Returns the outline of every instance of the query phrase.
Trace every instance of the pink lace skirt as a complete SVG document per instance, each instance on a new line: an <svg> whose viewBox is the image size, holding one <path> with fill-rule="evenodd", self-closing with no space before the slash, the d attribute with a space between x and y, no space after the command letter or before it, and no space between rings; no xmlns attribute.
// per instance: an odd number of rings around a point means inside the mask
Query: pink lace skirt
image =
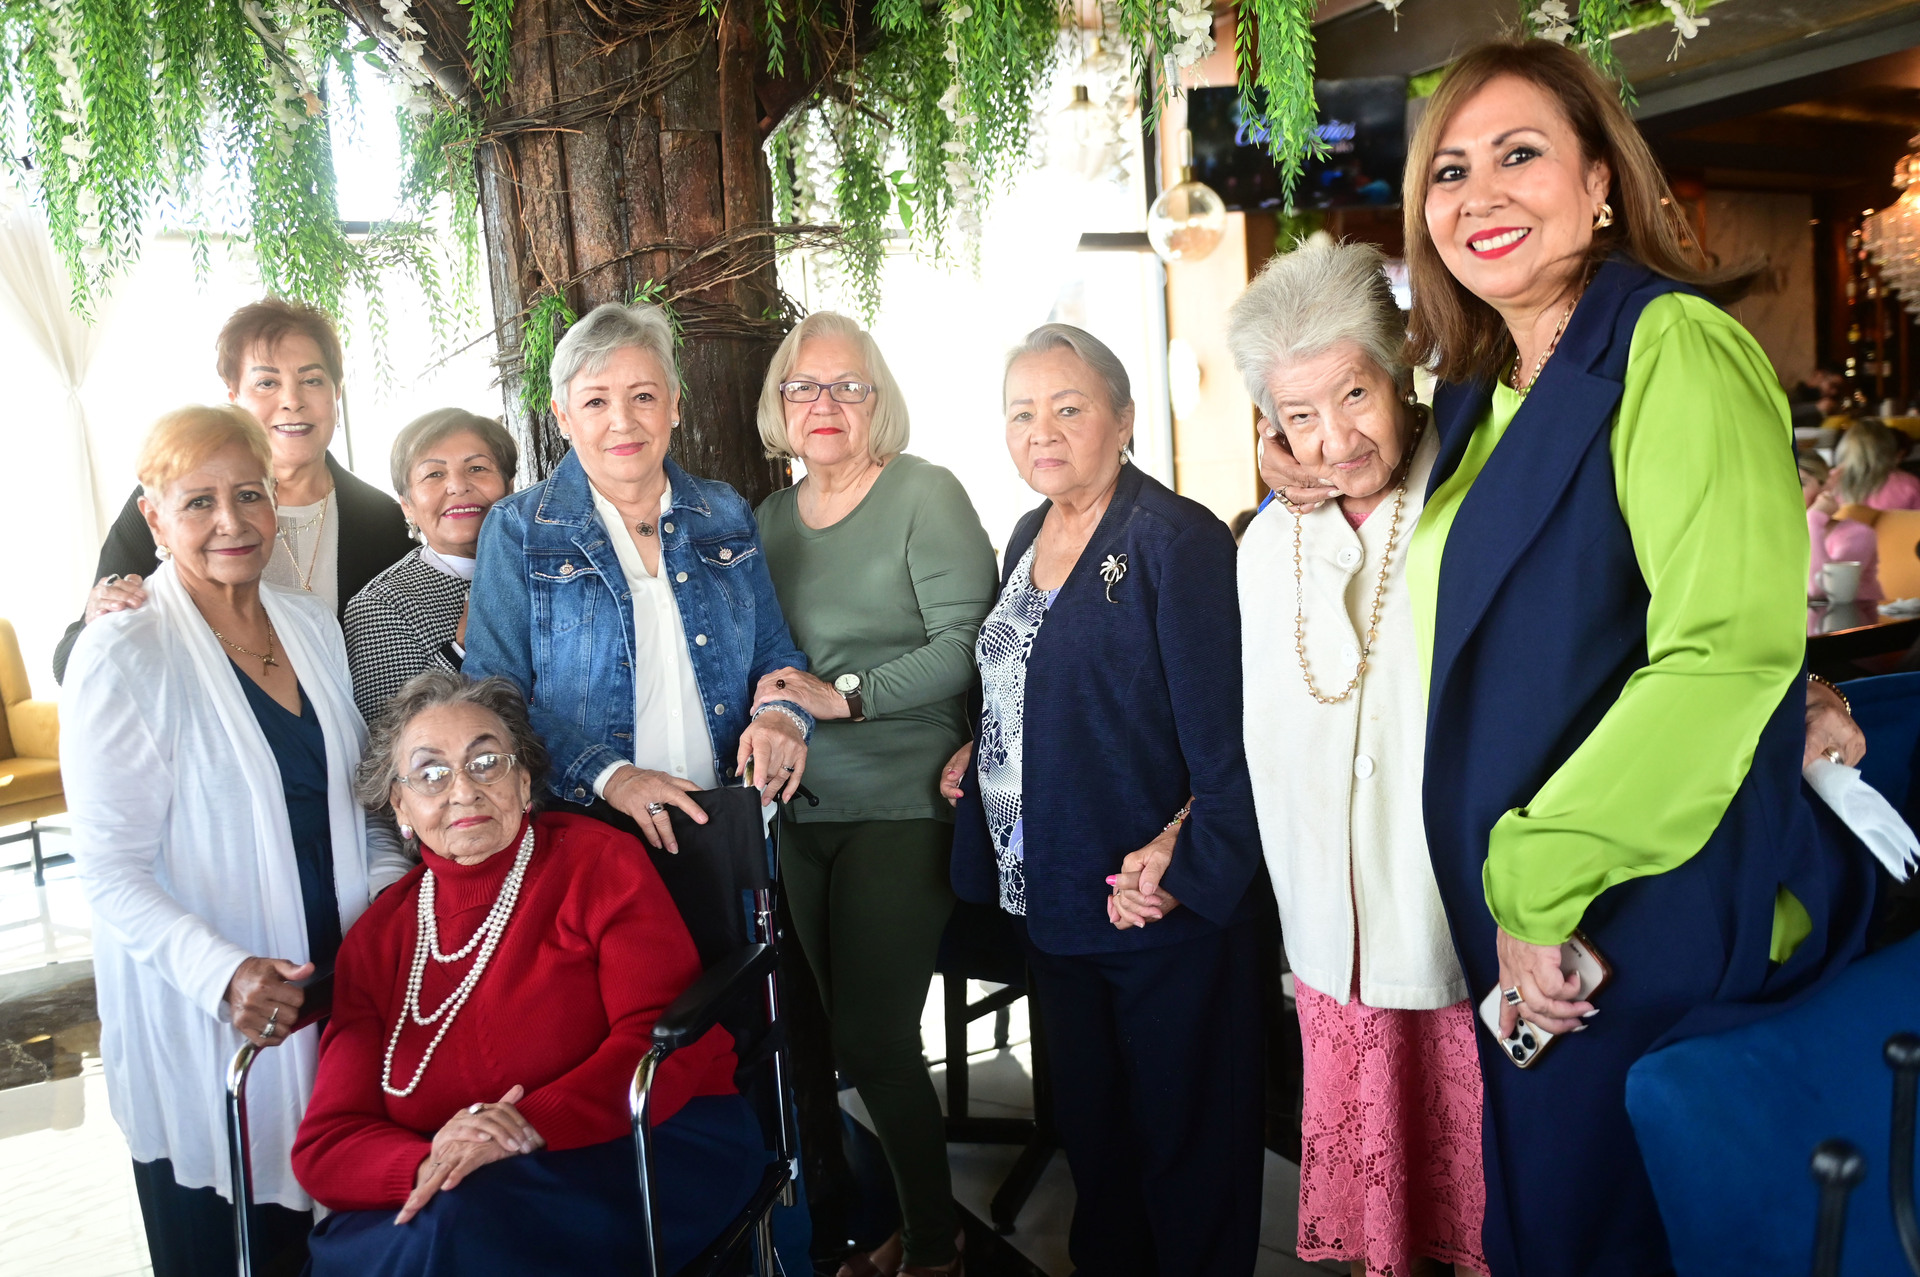
<svg viewBox="0 0 1920 1277"><path fill-rule="evenodd" d="M1297 1006L1305 1053L1298 1253L1301 1260L1365 1262L1367 1273L1379 1277L1413 1277L1415 1260L1422 1257L1487 1272L1480 1239L1485 1200L1481 1136L1481 1085L1470 1005L1465 1001L1434 1011L1381 1010L1361 1004L1356 993L1346 1006L1296 981Z"/></svg>

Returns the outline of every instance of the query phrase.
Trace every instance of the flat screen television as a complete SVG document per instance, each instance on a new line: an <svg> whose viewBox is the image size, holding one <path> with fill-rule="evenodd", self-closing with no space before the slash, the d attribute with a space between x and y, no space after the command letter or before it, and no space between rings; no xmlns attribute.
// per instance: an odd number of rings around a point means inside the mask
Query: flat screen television
<svg viewBox="0 0 1920 1277"><path fill-rule="evenodd" d="M1398 205L1406 153L1406 79L1400 76L1315 81L1319 133L1330 152L1322 160L1307 158L1292 201L1295 208L1330 208ZM1273 209L1284 204L1280 176L1259 126L1245 122L1237 88L1197 88L1188 93L1188 125L1193 137L1195 178L1218 192L1230 210Z"/></svg>

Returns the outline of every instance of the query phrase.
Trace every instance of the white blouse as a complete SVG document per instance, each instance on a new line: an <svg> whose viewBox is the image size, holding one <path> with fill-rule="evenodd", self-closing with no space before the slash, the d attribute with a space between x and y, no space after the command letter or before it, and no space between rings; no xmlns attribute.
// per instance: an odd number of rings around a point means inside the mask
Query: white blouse
<svg viewBox="0 0 1920 1277"><path fill-rule="evenodd" d="M323 501L302 507L281 506L276 509L277 531L273 553L262 577L263 583L291 590L309 591L324 602L330 614L338 615L340 602L338 572L339 520L337 492L331 488Z"/></svg>
<svg viewBox="0 0 1920 1277"><path fill-rule="evenodd" d="M661 574L648 572L634 540L635 534L614 505L590 484L591 496L620 563L631 594L634 651L635 701L633 766L692 780L702 790L719 787L707 717L688 650L683 624L670 582ZM595 778L594 791L597 796L622 764L613 764ZM671 512L671 485L660 497L660 522L666 522Z"/></svg>
<svg viewBox="0 0 1920 1277"><path fill-rule="evenodd" d="M1345 1005L1353 988L1356 951L1361 1003L1374 1008L1432 1010L1460 1001L1468 993L1444 914L1424 834L1422 799L1426 700L1405 572L1406 554L1438 448L1437 432L1429 428L1415 450L1386 584L1379 630L1364 679L1349 698L1321 705L1308 693L1295 649L1294 515L1275 501L1251 523L1239 551L1238 574L1243 630L1245 748L1265 855L1281 917L1286 955L1298 980ZM1353 676L1365 636L1392 512L1391 495L1355 530L1334 501L1300 518L1306 657L1321 695L1337 695Z"/></svg>
<svg viewBox="0 0 1920 1277"><path fill-rule="evenodd" d="M223 1075L243 1039L231 1025L224 992L240 962L253 955L302 962L309 956L302 897L280 773L226 654L167 563L147 579L148 605L100 618L77 641L63 690L61 759L79 872L95 921L95 971L110 1108L137 1162L168 1158L182 1187L212 1187L230 1199ZM411 867L396 841L375 835L351 794L351 778L364 746L365 728L352 698L343 640L330 608L314 596L263 586L260 594L284 652L319 717L325 742L336 895L343 933L381 890ZM248 1085L256 1199L303 1211L312 1203L292 1176L289 1151L313 1083L317 1034L308 1030L261 1054Z"/></svg>

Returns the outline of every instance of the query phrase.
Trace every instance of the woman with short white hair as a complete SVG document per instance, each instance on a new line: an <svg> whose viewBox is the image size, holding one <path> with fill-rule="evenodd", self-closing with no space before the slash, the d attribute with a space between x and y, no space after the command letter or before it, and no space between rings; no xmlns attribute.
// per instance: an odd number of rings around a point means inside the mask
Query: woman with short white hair
<svg viewBox="0 0 1920 1277"><path fill-rule="evenodd" d="M678 851L667 809L677 807L698 824L707 819L692 794L750 775L768 804L797 792L814 717L791 698L751 703L755 681L779 667L807 668L807 657L794 644L772 587L752 511L730 485L690 475L666 455L682 404L671 323L657 306L606 304L580 319L559 341L551 364L552 410L571 448L550 477L497 502L482 531L470 600L465 674L505 677L521 690L554 761L548 785L558 798L585 807L600 797L634 821L652 846Z"/></svg>
<svg viewBox="0 0 1920 1277"><path fill-rule="evenodd" d="M1480 1077L1466 988L1431 865L1423 827L1424 692L1405 574L1405 544L1419 514L1438 445L1402 354L1405 330L1375 248L1317 237L1271 262L1230 310L1228 343L1268 433L1333 490L1331 500L1310 510L1273 502L1249 525L1237 566L1244 638L1245 744L1261 835L1293 974L1305 1057L1298 1249L1301 1259L1346 1261L1356 1273L1411 1273L1422 1258L1485 1273L1480 1236L1484 1199L1480 1138Z"/></svg>
<svg viewBox="0 0 1920 1277"><path fill-rule="evenodd" d="M312 1203L290 1172L290 1147L314 1080L316 1034L287 1035L304 1003L303 983L330 968L343 935L379 891L409 870L393 838L370 829L351 792L366 733L351 697L344 647L331 607L313 593L262 584L276 541L272 450L261 424L241 407L181 408L154 425L137 460L141 511L164 564L145 581L145 606L103 615L79 635L65 681L62 762L81 878L95 920L95 965L110 1107L128 1141L154 1272L160 1277L231 1273L236 1265L221 1078L243 1039L265 1049L250 1079L255 1251L263 1271L295 1271L304 1257Z"/></svg>
<svg viewBox="0 0 1920 1277"><path fill-rule="evenodd" d="M996 589L994 551L963 488L950 471L908 454L908 409L873 337L845 316L821 311L800 322L776 351L761 394L758 426L769 456L803 461L804 480L770 495L757 510L769 571L795 638L817 673L785 667L761 677L757 701L796 700L820 723L808 766L819 807L788 804L782 820L781 873L796 930L821 990L839 1068L860 1091L893 1172L904 1228L874 1252L849 1258L841 1277L952 1272L958 1223L946 1155L944 1119L922 1053L919 1023L953 897L948 881L953 813L938 791L940 766L967 737L966 698L975 676L973 646Z"/></svg>

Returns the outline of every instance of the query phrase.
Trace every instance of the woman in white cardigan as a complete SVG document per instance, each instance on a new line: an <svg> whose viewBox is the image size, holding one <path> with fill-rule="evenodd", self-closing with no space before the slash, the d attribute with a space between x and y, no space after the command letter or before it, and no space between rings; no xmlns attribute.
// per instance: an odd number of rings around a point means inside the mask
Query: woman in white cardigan
<svg viewBox="0 0 1920 1277"><path fill-rule="evenodd" d="M1421 795L1425 715L1423 676L1405 579L1405 546L1419 515L1438 442L1416 400L1401 351L1405 332L1375 248L1317 237L1270 263L1231 310L1228 340L1270 437L1333 492L1314 509L1275 501L1251 522L1237 566L1244 638L1245 742L1261 833L1294 979L1305 1054L1299 1256L1349 1262L1354 1273L1412 1273L1423 1257L1465 1272L1486 1272L1480 1238L1484 1196L1480 1142L1480 1079L1465 982L1450 937L1424 838Z"/></svg>
<svg viewBox="0 0 1920 1277"><path fill-rule="evenodd" d="M110 1106L130 1145L155 1276L232 1272L235 1264L223 1103L223 1072L244 1037L266 1048L249 1081L258 1263L263 1272L303 1261L311 1204L290 1173L290 1145L313 1081L316 1034L286 1035L300 1011L303 983L328 965L344 931L409 864L390 834L373 842L350 785L364 742L337 621L320 601L259 583L276 538L269 444L259 423L241 408L184 408L158 421L139 455L140 504L167 563L148 580L149 606L104 617L77 641L64 689L62 761L80 874L95 920L95 969Z"/></svg>

